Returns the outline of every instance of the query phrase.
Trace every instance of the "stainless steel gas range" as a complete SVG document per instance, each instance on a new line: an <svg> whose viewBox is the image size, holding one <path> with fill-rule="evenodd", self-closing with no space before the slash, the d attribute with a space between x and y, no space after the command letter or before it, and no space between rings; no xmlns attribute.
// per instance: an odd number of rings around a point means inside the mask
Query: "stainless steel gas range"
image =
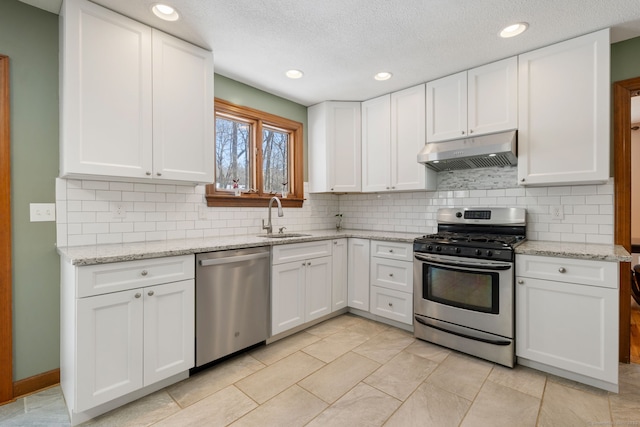
<svg viewBox="0 0 640 427"><path fill-rule="evenodd" d="M438 233L417 238L414 242L414 335L418 338L489 360L512 368L515 362L514 341L514 297L515 257L514 248L524 240L526 235L525 210L521 208L442 208L437 213Z"/></svg>

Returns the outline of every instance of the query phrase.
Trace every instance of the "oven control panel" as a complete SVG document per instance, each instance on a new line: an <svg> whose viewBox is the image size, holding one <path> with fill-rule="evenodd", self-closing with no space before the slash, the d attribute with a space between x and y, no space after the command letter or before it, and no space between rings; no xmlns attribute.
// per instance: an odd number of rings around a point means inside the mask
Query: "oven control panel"
<svg viewBox="0 0 640 427"><path fill-rule="evenodd" d="M414 242L414 252L437 254L452 256L472 258L483 259L492 259L504 261L514 261L514 251L509 248L483 248L444 244L436 242L425 242L427 243Z"/></svg>

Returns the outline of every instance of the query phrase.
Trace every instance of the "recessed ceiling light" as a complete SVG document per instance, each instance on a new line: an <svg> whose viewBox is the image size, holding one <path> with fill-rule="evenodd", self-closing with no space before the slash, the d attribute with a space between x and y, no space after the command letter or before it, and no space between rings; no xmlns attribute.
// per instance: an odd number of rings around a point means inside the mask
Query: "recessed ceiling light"
<svg viewBox="0 0 640 427"><path fill-rule="evenodd" d="M516 36L524 32L528 28L528 24L523 22L521 23L514 24L506 27L500 32L500 36L504 38L508 38Z"/></svg>
<svg viewBox="0 0 640 427"><path fill-rule="evenodd" d="M374 78L375 80L382 81L390 79L392 77L392 73L388 72L380 72L376 74L375 73Z"/></svg>
<svg viewBox="0 0 640 427"><path fill-rule="evenodd" d="M175 9L175 8L165 4L157 4L152 7L153 13L158 17L164 20L169 21L175 21L179 19L179 15Z"/></svg>
<svg viewBox="0 0 640 427"><path fill-rule="evenodd" d="M291 79L298 79L302 77L303 77L304 73L302 71L294 69L292 69L285 72L286 76Z"/></svg>

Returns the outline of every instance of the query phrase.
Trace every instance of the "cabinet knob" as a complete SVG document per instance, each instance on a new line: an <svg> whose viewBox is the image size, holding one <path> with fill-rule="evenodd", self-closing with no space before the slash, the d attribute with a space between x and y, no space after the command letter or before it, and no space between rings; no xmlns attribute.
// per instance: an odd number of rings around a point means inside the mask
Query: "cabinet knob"
<svg viewBox="0 0 640 427"><path fill-rule="evenodd" d="M140 294L139 292L135 294L135 298L140 298L141 296L141 292Z"/></svg>
<svg viewBox="0 0 640 427"><path fill-rule="evenodd" d="M392 186L391 189L395 189L395 186Z"/></svg>
<svg viewBox="0 0 640 427"><path fill-rule="evenodd" d="M524 284L524 280L520 279L516 282L520 285L523 285Z"/></svg>
<svg viewBox="0 0 640 427"><path fill-rule="evenodd" d="M307 266L311 266L311 262L309 262L308 261Z"/></svg>
<svg viewBox="0 0 640 427"><path fill-rule="evenodd" d="M148 296L152 296L154 295L154 291L152 290L151 289L148 293Z"/></svg>
<svg viewBox="0 0 640 427"><path fill-rule="evenodd" d="M392 253L393 253L393 249L390 249L389 252Z"/></svg>
<svg viewBox="0 0 640 427"><path fill-rule="evenodd" d="M561 273L565 273L566 271L567 270L563 267L561 267L557 270Z"/></svg>
<svg viewBox="0 0 640 427"><path fill-rule="evenodd" d="M335 241L333 243L334 245L338 245L336 244L339 242Z"/></svg>
<svg viewBox="0 0 640 427"><path fill-rule="evenodd" d="M388 303L389 307L393 307L393 304L390 302Z"/></svg>
<svg viewBox="0 0 640 427"><path fill-rule="evenodd" d="M148 170L146 173L147 176L150 176L151 174L150 170L149 172Z"/></svg>
<svg viewBox="0 0 640 427"><path fill-rule="evenodd" d="M388 190L391 188L387 187L385 188Z"/></svg>
<svg viewBox="0 0 640 427"><path fill-rule="evenodd" d="M473 132L473 131L471 128L469 131L469 134L472 134Z"/></svg>
<svg viewBox="0 0 640 427"><path fill-rule="evenodd" d="M304 262L300 265L305 266L306 266L306 262L305 264Z"/></svg>
<svg viewBox="0 0 640 427"><path fill-rule="evenodd" d="M523 178L522 177L521 182L525 182L525 178Z"/></svg>
<svg viewBox="0 0 640 427"><path fill-rule="evenodd" d="M141 274L142 276L146 276L148 275L148 271L146 270L142 270Z"/></svg>
<svg viewBox="0 0 640 427"><path fill-rule="evenodd" d="M162 176L162 173L158 172L157 173L156 175L158 176Z"/></svg>
<svg viewBox="0 0 640 427"><path fill-rule="evenodd" d="M461 134L464 135L465 133L465 131L461 131Z"/></svg>
<svg viewBox="0 0 640 427"><path fill-rule="evenodd" d="M393 277L394 276L393 273L389 273L389 277Z"/></svg>
<svg viewBox="0 0 640 427"><path fill-rule="evenodd" d="M332 191L334 191L334 188L329 189Z"/></svg>

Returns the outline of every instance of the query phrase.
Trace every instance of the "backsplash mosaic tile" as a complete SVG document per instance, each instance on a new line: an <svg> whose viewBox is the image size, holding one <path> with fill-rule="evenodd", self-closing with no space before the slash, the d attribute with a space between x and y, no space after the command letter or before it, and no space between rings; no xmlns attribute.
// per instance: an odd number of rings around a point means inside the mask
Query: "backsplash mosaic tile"
<svg viewBox="0 0 640 427"><path fill-rule="evenodd" d="M613 240L613 180L601 185L542 187L520 187L516 185L517 172L515 167L499 167L468 171L440 172L437 192L382 193L334 195L305 193L306 200L302 209L285 208L283 219L273 215L274 230L284 226L288 232L335 228L337 213L343 213L342 226L349 229L407 232L419 234L432 233L436 228L436 212L439 207L460 207L487 206L522 207L527 209L528 239L540 240L612 244ZM161 240L179 238L211 237L263 233L260 220L268 218L266 208L208 208L204 201L204 186L190 186L128 183L124 182L58 179L56 183L57 229L57 245L69 246ZM562 206L563 219L554 219L551 214L551 206Z"/></svg>

